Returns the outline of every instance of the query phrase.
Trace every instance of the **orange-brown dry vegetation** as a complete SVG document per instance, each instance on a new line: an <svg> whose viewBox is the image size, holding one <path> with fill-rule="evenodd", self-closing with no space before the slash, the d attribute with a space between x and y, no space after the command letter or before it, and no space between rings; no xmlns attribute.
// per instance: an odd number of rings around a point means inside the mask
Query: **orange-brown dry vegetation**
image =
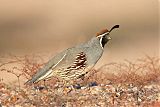
<svg viewBox="0 0 160 107"><path fill-rule="evenodd" d="M22 85L21 81L25 79L26 81L32 77L36 73L38 69L42 67L47 62L43 58L37 55L19 56L10 55L10 59L5 62L2 62L0 66L0 72L6 72L13 75L17 77L17 81L18 85L11 86L3 81L6 78L1 78L0 83L0 105L4 106L29 107L81 107L85 106L90 107L115 107L119 106L124 107L156 107L160 106L160 59L156 57L145 56L144 58L140 58L133 62L126 60L121 63L114 63L106 64L101 67L97 70L91 70L84 78L77 82L81 85L78 89L71 87L65 87L63 83L57 77L45 82L45 85L43 81L36 84L30 86Z"/></svg>

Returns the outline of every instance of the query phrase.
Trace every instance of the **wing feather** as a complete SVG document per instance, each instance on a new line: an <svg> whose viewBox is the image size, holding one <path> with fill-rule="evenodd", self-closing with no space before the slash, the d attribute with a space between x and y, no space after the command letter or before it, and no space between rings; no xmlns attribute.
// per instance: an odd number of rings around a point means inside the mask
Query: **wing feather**
<svg viewBox="0 0 160 107"><path fill-rule="evenodd" d="M51 72L52 74L52 70L49 69L56 67L66 56L67 51L63 51L63 52L58 54L50 60L49 60L47 64L36 73L32 78L33 79L28 80L25 84L31 84L39 81L40 80L45 79L45 77L47 77Z"/></svg>

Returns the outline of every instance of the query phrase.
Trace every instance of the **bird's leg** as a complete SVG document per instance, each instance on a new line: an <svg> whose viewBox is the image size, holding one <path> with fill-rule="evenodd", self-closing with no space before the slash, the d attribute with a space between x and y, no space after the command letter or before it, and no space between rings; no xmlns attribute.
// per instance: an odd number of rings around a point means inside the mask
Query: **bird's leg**
<svg viewBox="0 0 160 107"><path fill-rule="evenodd" d="M34 83L34 88L38 90L41 90L48 89L45 83L46 80L44 78L43 83L44 84L39 84L35 85Z"/></svg>
<svg viewBox="0 0 160 107"><path fill-rule="evenodd" d="M71 85L73 89L81 89L84 77L84 76L78 79Z"/></svg>
<svg viewBox="0 0 160 107"><path fill-rule="evenodd" d="M80 77L82 81L84 81L85 75L84 73L83 75L80 76L82 77Z"/></svg>
<svg viewBox="0 0 160 107"><path fill-rule="evenodd" d="M44 88L47 89L48 89L47 85L46 84L46 80L44 78L43 82Z"/></svg>
<svg viewBox="0 0 160 107"><path fill-rule="evenodd" d="M80 88L86 84L85 81L85 75L89 72L87 72L83 74L78 77L79 79L78 83L74 85L74 88L78 89L82 89Z"/></svg>
<svg viewBox="0 0 160 107"><path fill-rule="evenodd" d="M81 78L81 80L84 80L85 76L88 72L87 72L83 74L78 77L79 78Z"/></svg>

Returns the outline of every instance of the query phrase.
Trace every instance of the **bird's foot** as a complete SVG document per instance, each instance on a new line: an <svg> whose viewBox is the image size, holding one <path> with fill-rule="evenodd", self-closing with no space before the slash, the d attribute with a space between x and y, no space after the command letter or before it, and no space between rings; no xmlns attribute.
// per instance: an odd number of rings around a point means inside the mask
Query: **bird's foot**
<svg viewBox="0 0 160 107"><path fill-rule="evenodd" d="M71 86L75 89L81 89L82 86L80 84L76 84Z"/></svg>
<svg viewBox="0 0 160 107"><path fill-rule="evenodd" d="M87 84L88 86L89 87L98 86L98 83L94 81L95 82L91 82Z"/></svg>
<svg viewBox="0 0 160 107"><path fill-rule="evenodd" d="M97 86L99 84L96 82L91 82L86 85L76 84L72 85L73 89L81 89L83 87L90 87Z"/></svg>
<svg viewBox="0 0 160 107"><path fill-rule="evenodd" d="M34 86L34 89L39 91L46 90L50 89L46 86Z"/></svg>

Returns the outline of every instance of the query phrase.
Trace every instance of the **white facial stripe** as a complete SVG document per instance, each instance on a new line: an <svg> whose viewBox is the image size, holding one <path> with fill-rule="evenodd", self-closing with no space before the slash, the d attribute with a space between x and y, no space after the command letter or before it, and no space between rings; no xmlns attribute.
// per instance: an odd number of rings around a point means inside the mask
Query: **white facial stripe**
<svg viewBox="0 0 160 107"><path fill-rule="evenodd" d="M102 48L103 50L102 42L102 38L104 37L100 37L100 45Z"/></svg>

